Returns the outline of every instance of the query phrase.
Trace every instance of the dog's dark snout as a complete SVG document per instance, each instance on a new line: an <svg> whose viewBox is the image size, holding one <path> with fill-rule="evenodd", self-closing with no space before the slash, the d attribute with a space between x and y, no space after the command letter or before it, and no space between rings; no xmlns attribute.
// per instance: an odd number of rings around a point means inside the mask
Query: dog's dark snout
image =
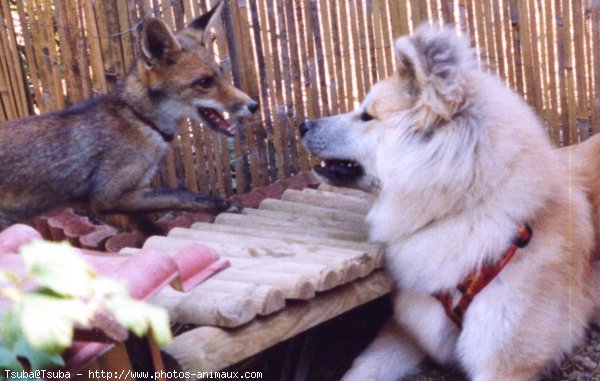
<svg viewBox="0 0 600 381"><path fill-rule="evenodd" d="M259 104L256 102L252 102L247 106L249 110L251 113L255 113L259 108Z"/></svg>
<svg viewBox="0 0 600 381"><path fill-rule="evenodd" d="M299 129L299 130L301 137L304 137L309 130L313 128L314 124L315 123L309 120L307 120L300 124Z"/></svg>

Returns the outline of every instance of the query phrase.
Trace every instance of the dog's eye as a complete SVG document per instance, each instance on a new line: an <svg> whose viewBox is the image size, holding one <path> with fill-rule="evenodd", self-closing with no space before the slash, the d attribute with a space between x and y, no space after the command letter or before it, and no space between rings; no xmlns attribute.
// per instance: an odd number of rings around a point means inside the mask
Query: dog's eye
<svg viewBox="0 0 600 381"><path fill-rule="evenodd" d="M374 119L374 117L370 114L368 112L364 111L361 115L360 117L361 121L362 121L366 122Z"/></svg>
<svg viewBox="0 0 600 381"><path fill-rule="evenodd" d="M201 78L193 82L192 85L194 87L199 86L203 88L209 88L213 86L214 85L214 81L213 77L209 76L207 76L202 78Z"/></svg>

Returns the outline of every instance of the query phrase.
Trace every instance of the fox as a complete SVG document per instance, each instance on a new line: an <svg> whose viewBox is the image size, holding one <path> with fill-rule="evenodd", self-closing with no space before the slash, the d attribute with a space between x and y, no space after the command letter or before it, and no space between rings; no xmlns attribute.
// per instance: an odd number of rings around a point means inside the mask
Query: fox
<svg viewBox="0 0 600 381"><path fill-rule="evenodd" d="M208 47L210 28L218 19L223 5L222 0L210 10L194 20L176 34L160 18L150 18L144 21L140 33L140 54L129 73L116 86L114 91L60 111L14 119L0 123L0 230L18 222L22 222L60 207L76 205L95 215L120 214L128 215L136 228L147 234L160 233L160 228L150 220L147 214L166 211L205 211L217 213L228 210L240 212L240 207L230 201L182 189L153 189L150 183L177 132L181 121L187 118L203 123L219 133L233 137L238 127L227 120L222 113L229 113L230 119L249 116L259 109L258 103L228 81Z"/></svg>

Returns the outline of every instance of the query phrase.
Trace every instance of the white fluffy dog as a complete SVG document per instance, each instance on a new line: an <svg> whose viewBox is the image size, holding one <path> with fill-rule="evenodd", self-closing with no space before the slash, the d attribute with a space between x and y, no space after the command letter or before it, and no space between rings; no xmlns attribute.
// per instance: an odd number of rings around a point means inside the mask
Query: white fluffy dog
<svg viewBox="0 0 600 381"><path fill-rule="evenodd" d="M583 180L559 151L553 148L540 121L522 99L497 78L478 69L474 53L466 38L458 37L454 29L423 26L410 36L400 38L395 44L397 72L375 85L357 111L303 123L300 128L306 148L324 160L314 170L323 180L336 185L364 188L378 195L367 217L372 240L386 243L386 265L396 282L394 317L373 342L356 360L344 380L394 381L419 371L419 365L427 355L439 362L459 364L473 381L533 380L582 340L586 326L597 308L599 282L592 256L595 246L591 207Z"/></svg>

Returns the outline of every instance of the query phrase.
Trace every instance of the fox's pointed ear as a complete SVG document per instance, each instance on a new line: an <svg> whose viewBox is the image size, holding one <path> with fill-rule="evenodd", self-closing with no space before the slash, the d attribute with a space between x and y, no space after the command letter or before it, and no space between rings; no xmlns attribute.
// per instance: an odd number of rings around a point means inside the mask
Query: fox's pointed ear
<svg viewBox="0 0 600 381"><path fill-rule="evenodd" d="M224 4L224 0L220 0L212 9L190 22L185 30L186 34L193 37L198 42L203 46L207 46L207 43L209 43L208 38L210 34L210 29L214 24L216 22L220 20L220 15L222 11Z"/></svg>
<svg viewBox="0 0 600 381"><path fill-rule="evenodd" d="M173 60L173 55L182 50L178 41L164 21L156 18L151 18L144 23L141 34L141 50L146 68L153 68L157 63L164 62L168 63Z"/></svg>

